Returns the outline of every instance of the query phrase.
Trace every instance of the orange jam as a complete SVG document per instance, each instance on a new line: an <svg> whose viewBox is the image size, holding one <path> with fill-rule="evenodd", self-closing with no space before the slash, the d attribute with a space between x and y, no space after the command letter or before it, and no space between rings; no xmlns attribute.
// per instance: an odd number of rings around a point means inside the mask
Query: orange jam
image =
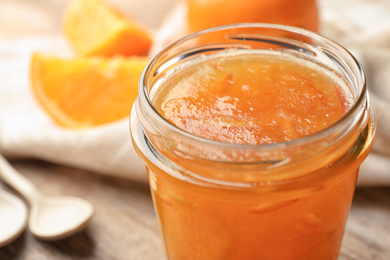
<svg viewBox="0 0 390 260"><path fill-rule="evenodd" d="M167 73L162 83L152 90L150 95L153 106L160 116L175 126L191 134L205 138L196 147L201 154L212 143L222 143L227 152L235 144L257 157L257 152L267 154L270 144L281 144L275 154L288 160L266 162L253 160L248 163L225 162L189 155L191 148L186 148L183 136L177 138L169 133L166 137L160 132L149 129L148 121L144 119L146 134L156 149L149 153L140 145L134 146L146 164L153 197L169 260L333 260L337 259L354 190L359 166L370 148L365 143L368 134L362 135L361 125L367 125L367 117L344 138L333 138L320 143L307 142L297 150L282 150L295 140L323 131L343 117L353 104L351 92L348 85L336 72L310 60L295 56L288 52L267 51L233 50L185 62L171 74ZM269 180L280 174L284 177L275 184ZM316 147L314 154L301 159L312 147ZM141 136L133 142L141 143L145 139ZM219 179L218 183L207 182L211 178ZM238 180L245 184L229 185ZM201 155L212 155L213 149ZM239 153L226 153L221 154L235 156ZM133 136L138 132L134 126Z"/></svg>
<svg viewBox="0 0 390 260"><path fill-rule="evenodd" d="M345 84L342 80L325 68L313 63L305 62L288 54L282 55L277 55L269 53L244 53L240 54L220 56L192 66L188 66L164 85L154 100L154 104L160 114L176 126L193 134L203 137L225 142L244 144L262 144L288 141L312 134L325 128L340 119L346 112L349 106Z"/></svg>

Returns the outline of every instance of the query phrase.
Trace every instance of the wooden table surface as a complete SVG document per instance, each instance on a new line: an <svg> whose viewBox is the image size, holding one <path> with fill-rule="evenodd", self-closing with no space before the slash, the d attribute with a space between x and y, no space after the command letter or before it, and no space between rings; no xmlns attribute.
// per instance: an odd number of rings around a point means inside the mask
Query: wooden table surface
<svg viewBox="0 0 390 260"><path fill-rule="evenodd" d="M18 239L9 245L0 249L0 260L24 259L28 260L83 259L106 260L110 259L137 260L161 260L165 259L163 246L156 217L154 211L149 189L147 185L120 179L115 179L82 170L31 160L11 161L14 167L18 170L35 184L44 193L50 195L62 195L82 197L90 201L95 207L96 212L91 222L83 232L63 240L54 242L44 242L36 239L29 231L25 231ZM340 260L390 260L390 187L378 187L376 188L358 188L355 195L341 251Z"/></svg>

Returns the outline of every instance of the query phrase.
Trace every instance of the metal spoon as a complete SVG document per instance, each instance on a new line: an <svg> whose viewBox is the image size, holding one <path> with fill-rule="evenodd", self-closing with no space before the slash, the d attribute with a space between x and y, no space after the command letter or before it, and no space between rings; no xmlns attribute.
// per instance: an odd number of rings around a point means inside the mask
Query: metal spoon
<svg viewBox="0 0 390 260"><path fill-rule="evenodd" d="M88 202L82 199L73 197L48 197L42 194L23 176L18 172L0 155L0 177L7 183L15 189L27 199L31 206L31 211L28 223L30 231L37 237L43 240L56 240L64 238L74 234L84 228L88 223L90 221L93 214L93 206Z"/></svg>
<svg viewBox="0 0 390 260"><path fill-rule="evenodd" d="M0 187L0 241L0 247L5 246L13 241L22 233L26 226L27 222L27 215L28 215L26 206L21 199L7 192Z"/></svg>

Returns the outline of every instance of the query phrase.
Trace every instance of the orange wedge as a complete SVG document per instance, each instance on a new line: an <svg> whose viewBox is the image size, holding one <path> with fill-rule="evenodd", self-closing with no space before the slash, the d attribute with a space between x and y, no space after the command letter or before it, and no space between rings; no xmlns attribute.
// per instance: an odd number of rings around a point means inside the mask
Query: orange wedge
<svg viewBox="0 0 390 260"><path fill-rule="evenodd" d="M125 15L115 8L102 0L70 0L65 11L63 19L63 26L64 32L68 39L71 45L77 53L84 55L93 55L112 56L116 54L129 55L147 55L152 42L151 34L148 29L129 16Z"/></svg>
<svg viewBox="0 0 390 260"><path fill-rule="evenodd" d="M91 127L114 121L129 116L132 105L137 95L138 81L143 70L148 60L146 57L133 56L128 58L118 57L108 59L95 57L91 58L86 57L67 59L57 57L47 56L37 53L32 56L30 67L30 75L32 91L38 102L54 121L63 126L73 128L80 128Z"/></svg>

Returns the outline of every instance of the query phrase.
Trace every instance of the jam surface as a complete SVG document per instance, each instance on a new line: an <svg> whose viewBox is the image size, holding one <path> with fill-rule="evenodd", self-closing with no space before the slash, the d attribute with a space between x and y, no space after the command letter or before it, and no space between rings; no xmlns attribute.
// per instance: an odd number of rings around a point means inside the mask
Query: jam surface
<svg viewBox="0 0 390 260"><path fill-rule="evenodd" d="M218 55L186 66L163 84L153 99L154 105L159 113L170 122L180 128L191 133L202 137L225 142L243 144L263 144L288 141L312 134L321 130L334 123L346 113L350 105L345 83L333 72L317 64L297 58L288 54L276 55L272 53L243 53L233 55Z"/></svg>

